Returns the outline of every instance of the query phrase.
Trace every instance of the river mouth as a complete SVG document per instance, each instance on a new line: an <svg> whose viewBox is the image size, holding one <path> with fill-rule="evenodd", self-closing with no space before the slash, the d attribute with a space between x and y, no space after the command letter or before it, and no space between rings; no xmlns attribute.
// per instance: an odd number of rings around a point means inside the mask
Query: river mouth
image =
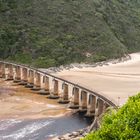
<svg viewBox="0 0 140 140"><path fill-rule="evenodd" d="M5 140L28 140L26 139L35 140L49 140L56 136L62 135L84 128L89 125L89 121L88 123L85 118L80 116L78 113L74 113L72 109L68 109L67 105L61 105L57 103L57 100L53 100L47 99L47 96L37 94L29 89L27 89L22 86L15 84L11 81L8 81L0 80L0 139Z"/></svg>
<svg viewBox="0 0 140 140"><path fill-rule="evenodd" d="M29 140L27 139L34 140L50 140L56 136L63 135L67 133L69 133L85 127L87 126L87 122L82 118L78 117L77 115L73 115L73 116L66 117L66 116L55 118L50 118L44 119L46 118L40 119L25 119L27 120L19 119L9 119L1 120L0 123L0 139L5 140Z"/></svg>

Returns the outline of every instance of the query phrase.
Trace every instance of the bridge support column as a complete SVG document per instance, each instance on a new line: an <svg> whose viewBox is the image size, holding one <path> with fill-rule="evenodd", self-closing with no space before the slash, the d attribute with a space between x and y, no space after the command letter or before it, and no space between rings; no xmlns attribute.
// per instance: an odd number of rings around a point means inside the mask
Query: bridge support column
<svg viewBox="0 0 140 140"><path fill-rule="evenodd" d="M8 80L13 80L13 74L14 76L13 69L13 65L11 64L6 64L5 71L5 76L6 74L5 79Z"/></svg>
<svg viewBox="0 0 140 140"><path fill-rule="evenodd" d="M46 76L46 75L41 74L41 90L37 93L44 95L48 95L49 93L49 91L47 87L46 86L46 82L47 84L48 80Z"/></svg>
<svg viewBox="0 0 140 140"><path fill-rule="evenodd" d="M16 67L17 66L13 65L13 80L17 79L16 78Z"/></svg>
<svg viewBox="0 0 140 140"><path fill-rule="evenodd" d="M23 67L20 67L21 75L21 83L20 81L19 85L27 85L28 81L28 69Z"/></svg>
<svg viewBox="0 0 140 140"><path fill-rule="evenodd" d="M95 116L96 105L97 101L97 97L91 94L88 94L88 101L87 112L85 116L86 117L91 117Z"/></svg>
<svg viewBox="0 0 140 140"><path fill-rule="evenodd" d="M26 86L24 87L29 88L33 88L34 86L34 71L29 69L28 72L28 82Z"/></svg>
<svg viewBox="0 0 140 140"><path fill-rule="evenodd" d="M48 98L53 99L58 99L59 97L59 84L61 84L61 83L57 81L59 80L54 79L52 79L51 84L52 82L52 87L50 87L50 96L48 96Z"/></svg>
<svg viewBox="0 0 140 140"><path fill-rule="evenodd" d="M79 107L79 88L75 87L73 87L72 96L71 95L72 99L71 97L69 108L74 109L78 109Z"/></svg>
<svg viewBox="0 0 140 140"><path fill-rule="evenodd" d="M82 90L80 95L79 98L79 112L86 112L87 110L87 92Z"/></svg>
<svg viewBox="0 0 140 140"><path fill-rule="evenodd" d="M2 62L0 62L0 78L5 78L5 64Z"/></svg>
<svg viewBox="0 0 140 140"><path fill-rule="evenodd" d="M50 84L49 80L50 82L49 77L45 76L45 90L48 91L49 95L50 93L50 89L49 86L50 88Z"/></svg>
<svg viewBox="0 0 140 140"><path fill-rule="evenodd" d="M110 106L107 102L104 102L103 113L107 110Z"/></svg>
<svg viewBox="0 0 140 140"><path fill-rule="evenodd" d="M105 105L103 100L99 98L97 100L96 113L94 114L98 117L99 116L104 112L104 106L105 108L104 104Z"/></svg>
<svg viewBox="0 0 140 140"><path fill-rule="evenodd" d="M21 81L21 71L20 66L16 66L15 64L14 69L14 82L17 83Z"/></svg>
<svg viewBox="0 0 140 140"><path fill-rule="evenodd" d="M69 95L73 94L72 93L72 91L73 87L69 85L64 82L62 85L62 92L60 98L59 103L64 104L70 103L69 102Z"/></svg>
<svg viewBox="0 0 140 140"><path fill-rule="evenodd" d="M41 82L41 74L35 71L34 74L34 87L31 89L36 91L40 90Z"/></svg>

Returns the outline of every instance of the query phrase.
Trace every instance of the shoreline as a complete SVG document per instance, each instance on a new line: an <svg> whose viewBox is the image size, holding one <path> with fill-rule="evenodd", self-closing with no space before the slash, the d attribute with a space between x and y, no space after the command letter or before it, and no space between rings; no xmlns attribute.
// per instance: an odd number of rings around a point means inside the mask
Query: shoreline
<svg viewBox="0 0 140 140"><path fill-rule="evenodd" d="M49 74L54 74L58 72L68 71L73 69L77 69L90 68L94 68L100 66L106 66L114 64L118 64L126 62L132 60L131 55L132 54L128 54L123 57L116 59L111 59L104 61L93 63L72 63L68 65L62 65L58 67L51 67L46 69L44 68L40 68L38 69L44 72L51 73Z"/></svg>

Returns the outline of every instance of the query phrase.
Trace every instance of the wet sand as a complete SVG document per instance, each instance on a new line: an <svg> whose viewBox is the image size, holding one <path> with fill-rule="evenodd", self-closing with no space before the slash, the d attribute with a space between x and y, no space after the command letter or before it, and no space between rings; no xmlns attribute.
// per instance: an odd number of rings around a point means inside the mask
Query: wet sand
<svg viewBox="0 0 140 140"><path fill-rule="evenodd" d="M85 119L77 114L73 113L73 111L67 108L67 105L61 105L57 103L57 100L53 100L47 99L47 95L40 95L36 93L36 92L13 83L12 81L5 81L0 79L0 140L26 140L30 139L31 140L52 140L54 137L68 133L87 127L89 124Z"/></svg>
<svg viewBox="0 0 140 140"><path fill-rule="evenodd" d="M22 86L15 84L11 81L7 81L1 80L0 83L0 119L3 118L24 118L30 119L28 118L35 119L40 118L55 117L59 117L68 114L70 114L71 110L67 108L67 105L61 105L57 103L57 100L53 100L47 99L47 96L43 95L36 94L35 91L31 91L30 89L27 89Z"/></svg>
<svg viewBox="0 0 140 140"><path fill-rule="evenodd" d="M109 65L99 66L95 67L83 68L75 68L68 70L64 70L60 72L54 73L54 75L65 79L78 84L89 89L98 93L104 96L116 104L116 105L121 106L127 101L128 97L135 95L139 92L140 92L140 53L135 53L130 55L131 57L131 59L127 61L115 64L109 63Z"/></svg>

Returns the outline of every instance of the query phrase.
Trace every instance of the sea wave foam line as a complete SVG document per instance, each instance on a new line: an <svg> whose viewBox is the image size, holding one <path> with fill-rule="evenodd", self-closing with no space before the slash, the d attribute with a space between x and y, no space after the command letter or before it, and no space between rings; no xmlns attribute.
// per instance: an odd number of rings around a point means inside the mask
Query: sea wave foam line
<svg viewBox="0 0 140 140"><path fill-rule="evenodd" d="M27 137L29 135L42 128L53 123L55 121L52 120L50 121L43 122L37 123L39 122L35 122L32 124L28 125L23 128L20 129L16 131L12 134L4 136L1 136L0 139L6 140L10 140L8 139L13 140L18 140L22 138Z"/></svg>

